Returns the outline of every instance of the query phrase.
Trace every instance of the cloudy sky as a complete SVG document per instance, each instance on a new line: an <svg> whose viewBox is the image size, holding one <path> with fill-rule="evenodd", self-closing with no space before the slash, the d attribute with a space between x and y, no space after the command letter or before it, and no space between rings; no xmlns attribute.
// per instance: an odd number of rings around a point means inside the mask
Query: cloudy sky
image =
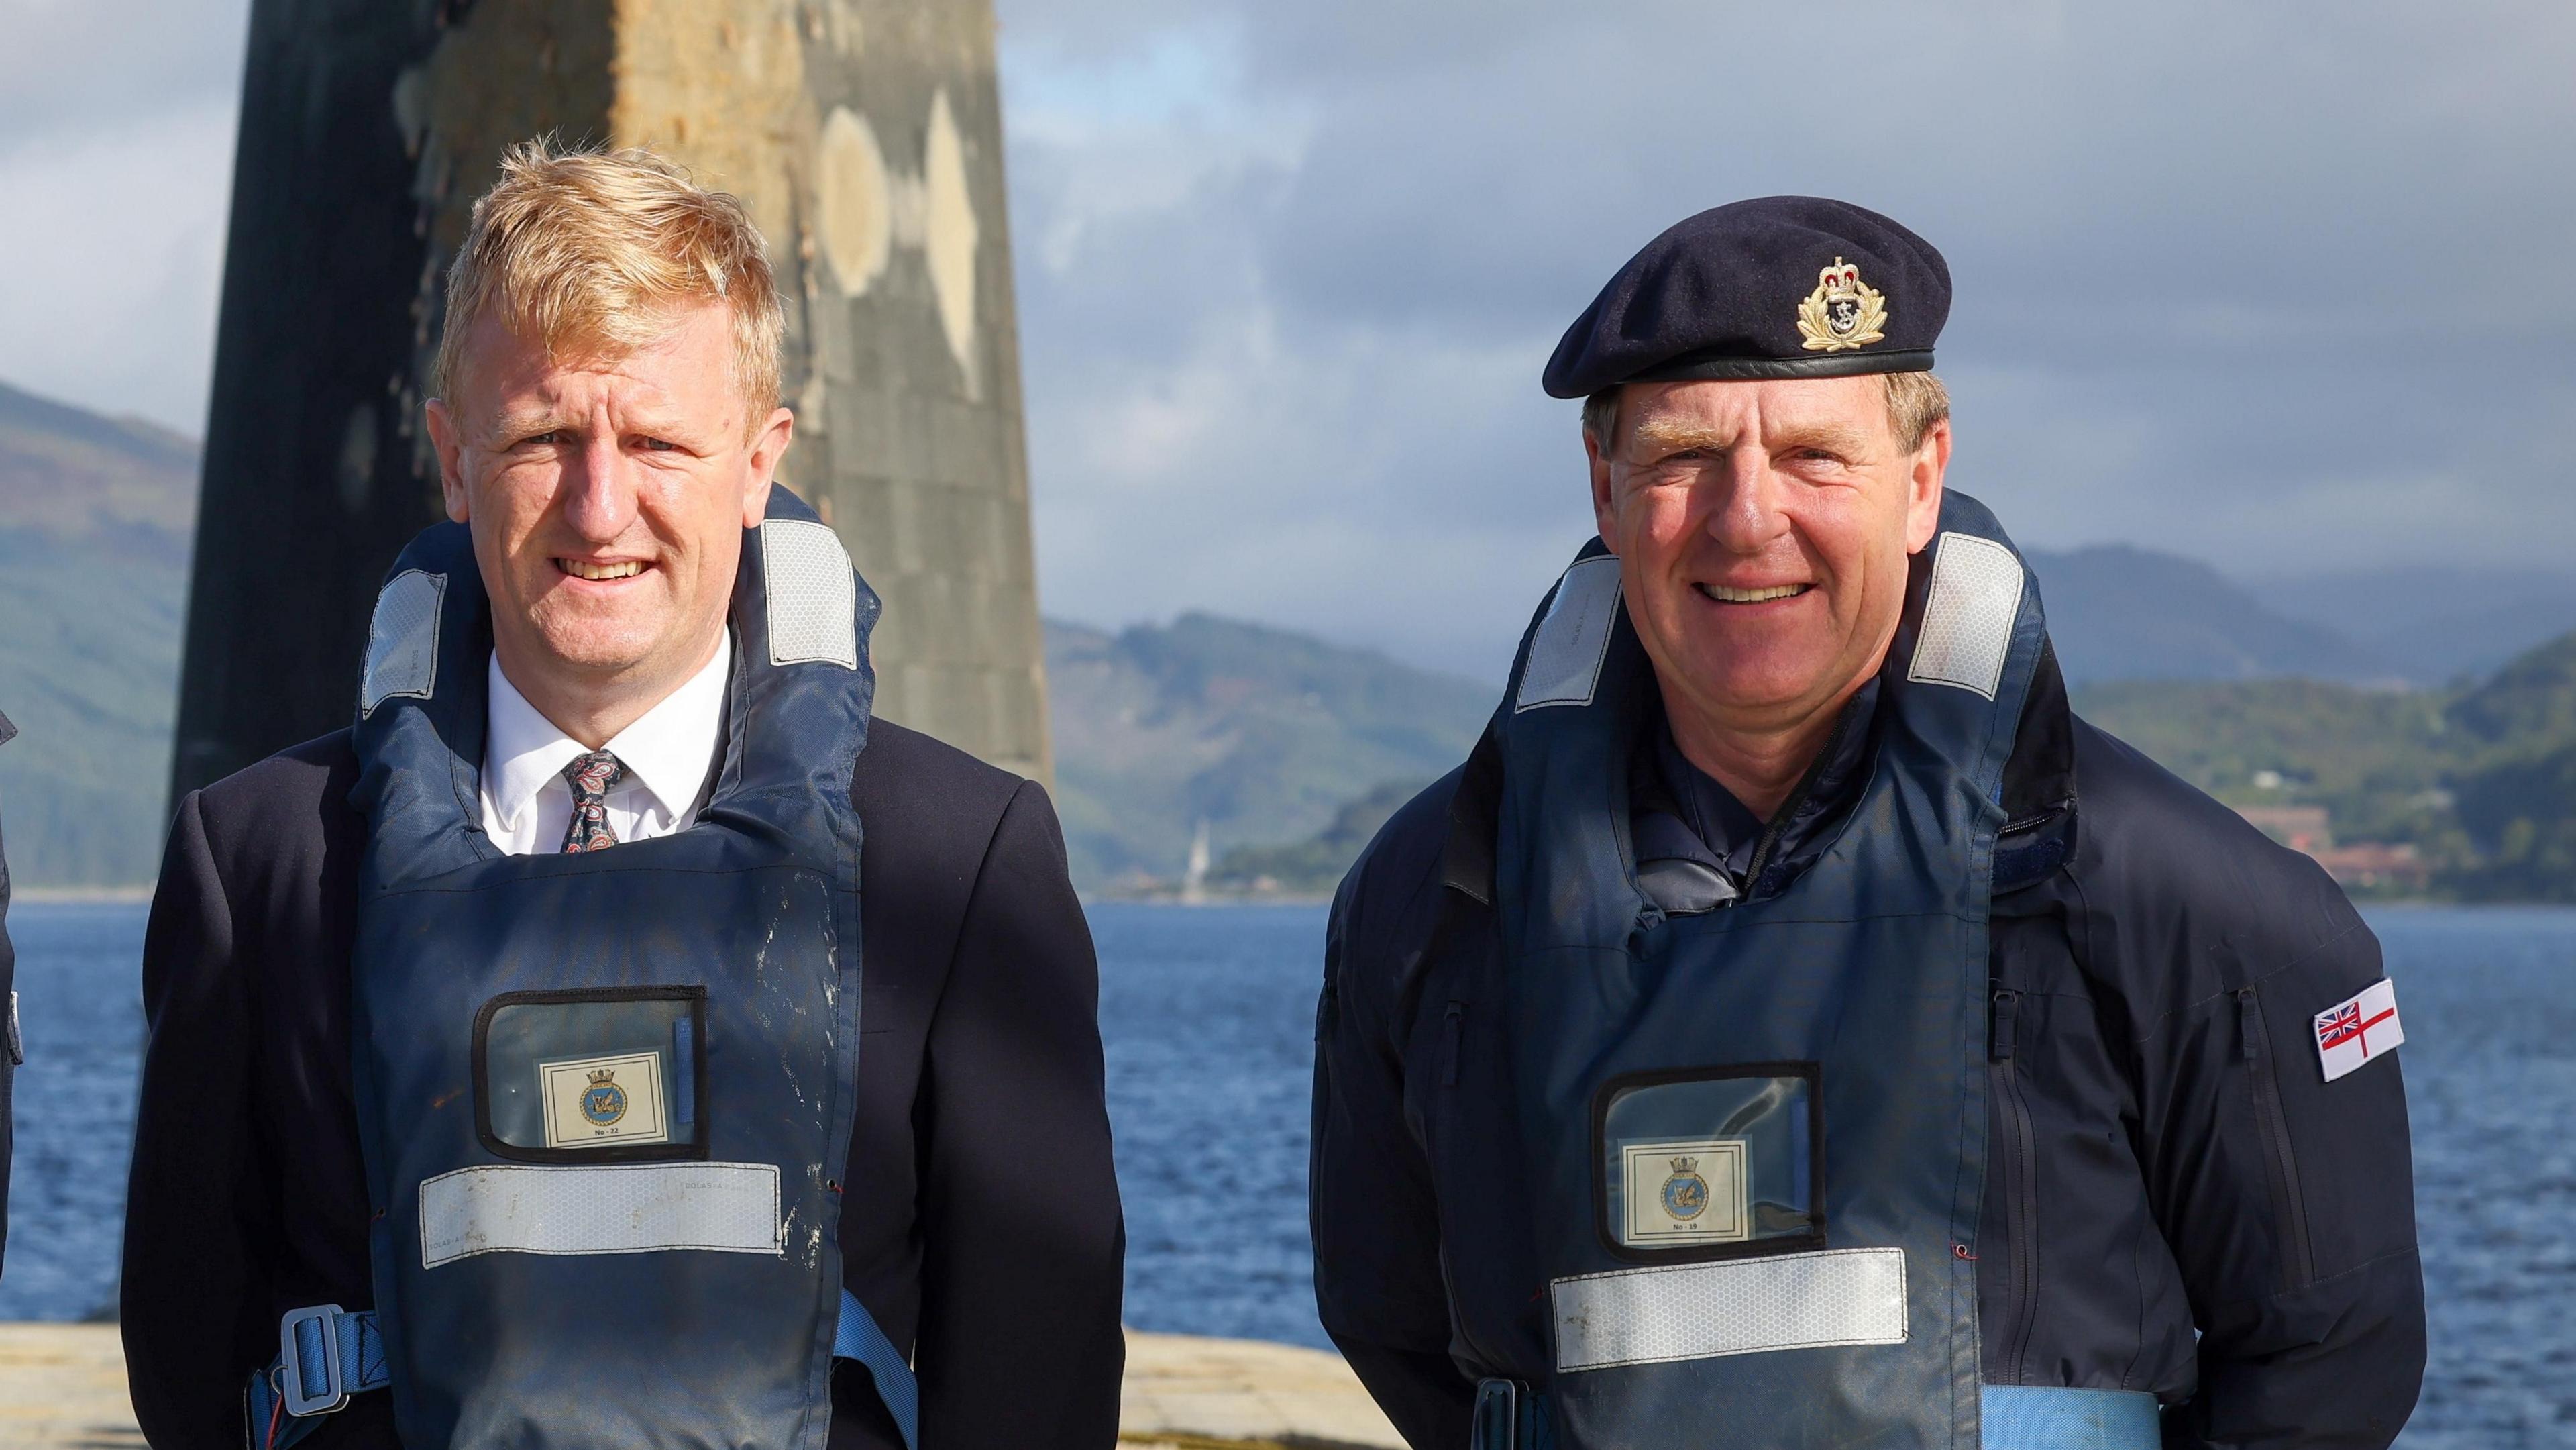
<svg viewBox="0 0 2576 1450"><path fill-rule="evenodd" d="M1042 590L1050 614L1112 625L1198 608L1286 624L1480 672L1494 668L1547 577L1588 532L1572 406L1544 398L1536 375L1559 330L1635 247L1680 216L1734 198L1795 190L1836 195L1897 216L1946 251L1958 294L1940 353L1961 414L1952 482L1989 500L2027 544L2136 543L2194 555L2248 578L2381 566L2564 567L2576 529L2576 8L2561 4L1794 4L1160 0L1000 0L1002 57ZM202 432L242 26L240 2L0 1L0 377L20 386Z"/></svg>

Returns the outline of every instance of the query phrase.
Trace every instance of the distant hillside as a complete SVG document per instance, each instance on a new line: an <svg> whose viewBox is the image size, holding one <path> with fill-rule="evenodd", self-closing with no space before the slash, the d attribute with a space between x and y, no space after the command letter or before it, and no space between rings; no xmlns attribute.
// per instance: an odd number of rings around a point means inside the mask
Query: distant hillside
<svg viewBox="0 0 2576 1450"><path fill-rule="evenodd" d="M2062 552L2028 551L2039 577L2062 660L2074 681L2294 678L2453 687L2489 673L2528 649L2576 629L2576 570L2476 570L2436 567L2397 567L2293 578L2235 581L2187 558L2118 545Z"/></svg>
<svg viewBox="0 0 2576 1450"><path fill-rule="evenodd" d="M1342 806L1321 832L1305 841L1282 845L1237 847L1215 863L1206 881L1210 889L1239 895L1309 897L1330 897L1345 874L1391 817L1428 784L1427 780L1387 781Z"/></svg>
<svg viewBox="0 0 2576 1450"><path fill-rule="evenodd" d="M2507 659L2498 641L2534 644L2536 628L2576 629L2576 589L2554 575L2364 577L2249 590L2190 560L2121 547L2034 554L2061 654L2086 712L2231 803L2326 805L2342 839L2405 843L2439 866L2438 889L2467 897L2576 897L2576 634ZM1462 760L1499 693L1500 681L1458 679L1283 631L1195 614L1114 634L1058 623L1046 631L1060 802L1077 880L1089 890L1180 876L1198 821L1208 822L1219 887L1269 878L1281 891L1320 890L1404 794ZM160 850L196 469L194 445L148 424L111 420L0 385L0 706L24 732L0 751L0 810L16 879L31 886L147 883ZM2417 692L2354 685L2402 677L2450 685Z"/></svg>
<svg viewBox="0 0 2576 1450"><path fill-rule="evenodd" d="M1165 630L1137 629L1115 636L1063 624L1049 625L1049 665L1059 782L1078 877L1091 889L1123 876L1179 877L1197 819L1209 820L1220 888L1266 877L1288 892L1323 890L1401 797L1393 788L1431 780L1459 761L1491 708L1499 685L1428 676L1372 654L1333 648L1280 632L1192 614ZM2276 612L2203 563L2125 546L2033 553L2061 659L2072 681L2247 681L2292 675L2323 681L2387 681L2399 671L2330 628ZM2322 695L2372 700L2362 732L2381 749L2383 705L2400 697L2325 688ZM2178 752L2212 748L2195 730L2178 729L2167 744ZM2261 706L2304 718L2302 704L2273 702ZM1416 720L1411 734L1388 735L1389 725ZM2171 693L2161 685L2143 688L2144 699Z"/></svg>
<svg viewBox="0 0 2576 1450"><path fill-rule="evenodd" d="M2523 654L2461 699L2451 712L2470 765L2457 780L2457 812L2478 860L2475 870L2461 874L2457 884L2463 894L2484 899L2576 901L2576 633Z"/></svg>
<svg viewBox="0 0 2576 1450"><path fill-rule="evenodd" d="M1046 636L1058 796L1078 883L1089 890L1127 879L1179 877L1198 821L1207 821L1214 851L1302 841L1327 828L1343 805L1386 781L1428 781L1462 761L1494 705L1500 686L1429 673L1378 655L1256 625L1188 613L1168 627L1138 626L1113 634L1051 621Z"/></svg>
<svg viewBox="0 0 2576 1450"><path fill-rule="evenodd" d="M68 543L97 540L117 555L136 548L155 555L178 539L182 564L195 515L198 452L196 444L142 420L107 418L0 384L0 526L43 533Z"/></svg>
<svg viewBox="0 0 2576 1450"><path fill-rule="evenodd" d="M2457 811L2479 854L2475 867L2455 874L2454 887L2469 898L2499 901L2547 900L2576 903L2576 741L2556 749L2501 762L2465 780L2457 794Z"/></svg>
<svg viewBox="0 0 2576 1450"><path fill-rule="evenodd" d="M2324 806L2336 841L2399 844L2417 853L2437 893L2473 900L2576 900L2576 633L2524 652L2484 681L2464 690L2375 690L2301 680L2097 684L2074 692L2078 711L2227 803L2243 807Z"/></svg>
<svg viewBox="0 0 2576 1450"><path fill-rule="evenodd" d="M0 708L24 733L0 750L0 817L13 877L28 886L117 885L147 882L154 876L166 827L165 800L196 485L195 446L149 424L107 419L0 385Z"/></svg>
<svg viewBox="0 0 2576 1450"><path fill-rule="evenodd" d="M2459 700L2450 715L2479 746L2507 756L2527 755L2531 745L2545 746L2576 739L2576 633L2523 653Z"/></svg>
<svg viewBox="0 0 2576 1450"><path fill-rule="evenodd" d="M166 795L198 459L192 444L145 424L108 419L0 385L0 707L23 733L0 750L0 815L14 877L25 886L129 885L151 880L166 830ZM1217 849L1303 840L1326 827L1345 803L1387 780L1426 781L1462 759L1500 687L1427 674L1374 653L1196 615L1114 635L1057 624L1047 632L1061 803L1078 877L1090 888L1124 873L1177 877L1197 822L1206 819Z"/></svg>
<svg viewBox="0 0 2576 1450"><path fill-rule="evenodd" d="M2077 710L2225 802L2262 817L2315 820L2326 865L2360 893L2436 895L2477 900L2576 900L2576 633L2516 657L2487 680L2467 690L2416 690L2297 679L2097 682L2075 688ZM1381 824L1421 783L1392 779L1354 798L1309 837L1225 851L1206 879L1212 892L1255 895L1326 895Z"/></svg>
<svg viewBox="0 0 2576 1450"><path fill-rule="evenodd" d="M2026 551L2038 579L2061 663L2071 683L2110 680L2231 680L2286 676L2355 682L2403 676L2401 666L2323 625L2277 613L2209 566L2178 556L2124 546L2098 546L2068 552Z"/></svg>
<svg viewBox="0 0 2576 1450"><path fill-rule="evenodd" d="M2558 570L2411 567L2391 568L2249 583L2248 588L2277 613L2327 626L2351 639L2362 641L2394 671L2425 685L2449 684L2491 672L2512 657L2576 628L2576 566Z"/></svg>
<svg viewBox="0 0 2576 1450"><path fill-rule="evenodd" d="M2315 804L2330 808L2337 837L2413 843L2428 850L2455 851L2464 845L2445 787L2457 764L2445 696L2435 692L2373 690L2325 682L2276 680L2216 682L2111 682L2076 688L2072 701L2081 715L2141 750L2180 776L2232 806Z"/></svg>

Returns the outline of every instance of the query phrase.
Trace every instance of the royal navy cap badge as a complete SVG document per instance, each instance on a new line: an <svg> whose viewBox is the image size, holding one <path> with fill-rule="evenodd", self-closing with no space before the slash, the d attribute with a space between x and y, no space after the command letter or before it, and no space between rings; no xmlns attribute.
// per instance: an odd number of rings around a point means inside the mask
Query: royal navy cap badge
<svg viewBox="0 0 2576 1450"><path fill-rule="evenodd" d="M1831 352L1852 349L1883 339L1888 313L1883 294L1861 281L1857 267L1837 255L1833 264L1820 270L1817 287L1799 304L1797 321L1805 350Z"/></svg>

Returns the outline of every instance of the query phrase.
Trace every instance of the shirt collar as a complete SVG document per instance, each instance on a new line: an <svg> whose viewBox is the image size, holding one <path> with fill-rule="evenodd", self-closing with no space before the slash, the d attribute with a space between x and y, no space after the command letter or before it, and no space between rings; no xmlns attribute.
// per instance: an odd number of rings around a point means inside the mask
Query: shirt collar
<svg viewBox="0 0 2576 1450"><path fill-rule="evenodd" d="M1766 825L1723 785L1690 762L1675 740L1667 714L1656 730L1656 762L1665 785L1678 809L1679 821L1721 863L1740 877Z"/></svg>
<svg viewBox="0 0 2576 1450"><path fill-rule="evenodd" d="M606 744L628 770L627 785L649 792L675 821L693 805L708 776L719 737L733 648L729 629L707 665ZM503 674L496 651L489 662L485 786L503 823L514 829L535 800L586 747L566 735L532 706Z"/></svg>

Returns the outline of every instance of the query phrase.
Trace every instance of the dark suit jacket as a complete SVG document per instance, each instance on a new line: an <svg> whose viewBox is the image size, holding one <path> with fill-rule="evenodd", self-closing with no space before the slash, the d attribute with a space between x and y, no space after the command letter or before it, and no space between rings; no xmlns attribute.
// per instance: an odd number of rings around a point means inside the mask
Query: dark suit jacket
<svg viewBox="0 0 2576 1450"><path fill-rule="evenodd" d="M841 1231L845 1280L896 1343L911 1347L921 1383L924 1447L1108 1447L1115 1439L1124 1346L1119 1322L1123 1235L1105 1112L1094 955L1045 790L916 732L876 720L851 786L864 825L861 1085ZM345 730L287 751L182 800L146 934L142 983L149 1024L126 1227L121 1311L135 1410L150 1443L165 1450L239 1446L245 1380L277 1354L280 1315L311 1304L372 1305L367 1202L353 1102L347 1013L356 880L366 823L346 802L358 765ZM836 1367L832 1450L900 1445L864 1370ZM357 1396L307 1446L395 1446L387 1395Z"/></svg>

